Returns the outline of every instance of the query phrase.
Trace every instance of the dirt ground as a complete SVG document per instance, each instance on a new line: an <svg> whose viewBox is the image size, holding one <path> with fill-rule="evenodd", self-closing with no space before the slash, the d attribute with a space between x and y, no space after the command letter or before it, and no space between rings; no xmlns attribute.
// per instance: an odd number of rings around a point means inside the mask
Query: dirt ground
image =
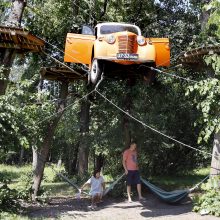
<svg viewBox="0 0 220 220"><path fill-rule="evenodd" d="M117 200L112 198L106 197L103 202L99 205L95 211L91 211L89 208L90 202L88 198L74 199L76 198L51 198L50 204L41 206L37 205L30 206L28 209L28 216L32 218L37 217L53 219L71 220L74 219L80 220L84 219L91 220L133 220L152 219L177 220L215 220L220 219L216 217L207 215L203 216L200 215L191 211L192 209L192 202L190 198L188 198L180 204L176 205L172 205L162 202L152 194L145 194L146 201L142 202L135 200L131 203L129 203L125 200Z"/></svg>

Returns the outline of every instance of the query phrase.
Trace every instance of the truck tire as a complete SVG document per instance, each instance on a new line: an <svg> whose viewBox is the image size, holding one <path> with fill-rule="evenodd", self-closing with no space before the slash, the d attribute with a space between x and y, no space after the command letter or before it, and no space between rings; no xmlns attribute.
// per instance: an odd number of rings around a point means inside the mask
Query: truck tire
<svg viewBox="0 0 220 220"><path fill-rule="evenodd" d="M89 74L89 81L93 82L91 83L94 84L95 84L100 80L103 69L103 66L101 61L97 59L93 59L90 73Z"/></svg>

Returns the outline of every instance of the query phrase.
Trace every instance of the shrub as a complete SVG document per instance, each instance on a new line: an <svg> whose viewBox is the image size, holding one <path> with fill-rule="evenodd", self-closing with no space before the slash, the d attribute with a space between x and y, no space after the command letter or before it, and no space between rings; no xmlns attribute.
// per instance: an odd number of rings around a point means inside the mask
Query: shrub
<svg viewBox="0 0 220 220"><path fill-rule="evenodd" d="M193 200L194 200L194 206L193 211L200 212L200 213L209 214L217 216L220 216L220 208L219 210L220 204L220 177L216 177L218 176L210 178L206 184L202 184L201 188L204 190L204 194L202 196L196 195Z"/></svg>
<svg viewBox="0 0 220 220"><path fill-rule="evenodd" d="M7 184L11 182L11 179L4 175L0 177L0 211L12 211L17 210L17 209L19 206L17 202L18 196L17 191L13 189L10 189Z"/></svg>
<svg viewBox="0 0 220 220"><path fill-rule="evenodd" d="M0 211L15 211L20 207L18 201L17 202L18 196L18 194L16 190L15 189L11 189L6 185L8 184L4 184L0 186Z"/></svg>
<svg viewBox="0 0 220 220"><path fill-rule="evenodd" d="M108 194L108 196L115 198L125 198L127 196L126 189L126 183L124 178L121 180L120 180Z"/></svg>

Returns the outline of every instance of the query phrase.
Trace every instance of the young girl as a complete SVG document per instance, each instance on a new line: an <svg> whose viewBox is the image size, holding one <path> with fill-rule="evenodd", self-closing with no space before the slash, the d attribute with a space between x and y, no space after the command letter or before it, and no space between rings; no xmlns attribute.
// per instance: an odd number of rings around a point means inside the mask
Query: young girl
<svg viewBox="0 0 220 220"><path fill-rule="evenodd" d="M100 202L102 198L103 193L105 189L105 184L104 179L100 174L100 170L95 170L92 177L81 187L81 190L85 189L83 188L89 185L91 187L90 191L91 199L91 209L93 209L97 207L97 205L96 204Z"/></svg>

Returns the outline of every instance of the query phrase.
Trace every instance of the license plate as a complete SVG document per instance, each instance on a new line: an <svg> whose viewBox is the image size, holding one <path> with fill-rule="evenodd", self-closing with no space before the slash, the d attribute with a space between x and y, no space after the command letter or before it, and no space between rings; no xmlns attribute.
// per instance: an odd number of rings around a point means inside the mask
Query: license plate
<svg viewBox="0 0 220 220"><path fill-rule="evenodd" d="M134 54L122 53L117 53L117 57L116 55L117 59L126 60L137 60L138 58L138 54Z"/></svg>

